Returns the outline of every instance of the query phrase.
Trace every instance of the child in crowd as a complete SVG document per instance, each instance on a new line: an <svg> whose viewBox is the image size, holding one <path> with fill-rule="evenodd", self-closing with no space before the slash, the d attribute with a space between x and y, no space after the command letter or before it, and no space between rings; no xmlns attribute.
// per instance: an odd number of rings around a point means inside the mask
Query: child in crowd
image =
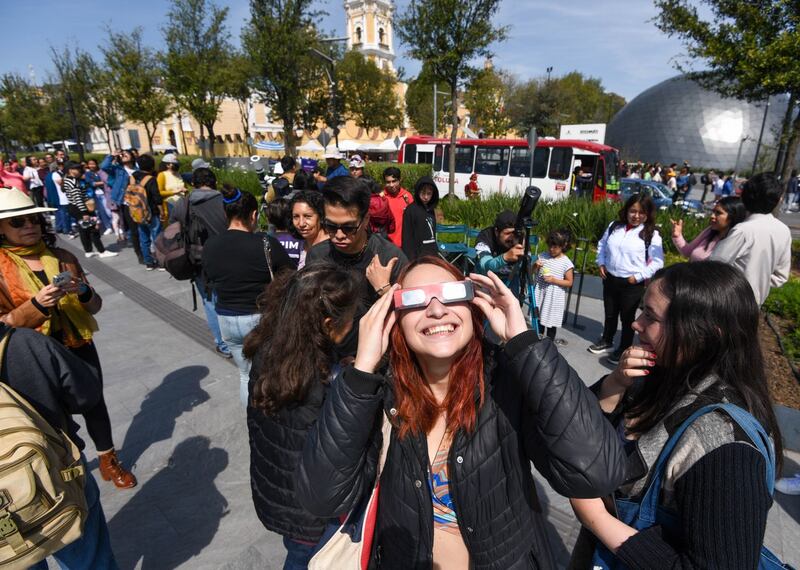
<svg viewBox="0 0 800 570"><path fill-rule="evenodd" d="M539 333L555 340L557 328L561 326L565 307L567 290L572 287L574 276L574 265L565 253L569 248L571 237L570 232L565 229L558 229L550 232L547 238L548 252L540 254L534 265L537 276L535 287L535 295L539 316Z"/></svg>

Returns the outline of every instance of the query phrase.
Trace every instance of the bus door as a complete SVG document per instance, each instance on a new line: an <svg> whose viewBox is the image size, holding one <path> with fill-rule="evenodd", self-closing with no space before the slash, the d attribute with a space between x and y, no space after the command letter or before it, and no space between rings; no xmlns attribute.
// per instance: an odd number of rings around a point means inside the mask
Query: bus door
<svg viewBox="0 0 800 570"><path fill-rule="evenodd" d="M514 195L522 195L529 184L531 176L530 167L530 151L528 147L511 147L508 179L506 187L508 193ZM534 154L533 171L533 184L541 189L545 197L555 192L549 186L549 182L546 178L551 149L547 147L537 147Z"/></svg>

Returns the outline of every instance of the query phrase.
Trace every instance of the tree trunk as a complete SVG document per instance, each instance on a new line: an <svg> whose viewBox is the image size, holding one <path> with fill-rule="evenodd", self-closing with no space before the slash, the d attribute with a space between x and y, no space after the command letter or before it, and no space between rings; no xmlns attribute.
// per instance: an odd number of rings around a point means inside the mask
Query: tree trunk
<svg viewBox="0 0 800 570"><path fill-rule="evenodd" d="M183 128L183 120L182 112L178 112L178 121L182 144L182 152L185 156L189 154L185 136L185 132Z"/></svg>
<svg viewBox="0 0 800 570"><path fill-rule="evenodd" d="M778 144L778 151L774 170L778 175L782 172L786 157L786 146L791 126L796 99L794 92L790 96L786 111L781 128L781 135Z"/></svg>
<svg viewBox="0 0 800 570"><path fill-rule="evenodd" d="M214 127L213 123L211 124L205 125L207 130L208 130L209 136L211 143L209 151L209 158L212 159L215 157L215 136Z"/></svg>
<svg viewBox="0 0 800 570"><path fill-rule="evenodd" d="M155 133L155 125L154 125L152 133L148 124L145 120L144 125L148 142L149 151L152 152L152 140Z"/></svg>
<svg viewBox="0 0 800 570"><path fill-rule="evenodd" d="M791 131L786 146L786 155L781 175L781 180L784 184L787 182L792 170L795 166L795 161L798 148L800 145L800 114L799 112L792 123ZM797 100L793 93L792 99Z"/></svg>
<svg viewBox="0 0 800 570"><path fill-rule="evenodd" d="M295 135L293 125L291 120L289 121L284 121L283 125L284 143L284 154L296 158L295 139Z"/></svg>
<svg viewBox="0 0 800 570"><path fill-rule="evenodd" d="M249 108L247 100L237 99L237 105L239 110L241 122L245 139L245 143L248 155L253 154L253 150L249 142L250 137L249 126Z"/></svg>
<svg viewBox="0 0 800 570"><path fill-rule="evenodd" d="M206 144L203 140L205 131L204 127L201 123L197 123L199 124L200 133L199 131L199 139L201 146L200 151L201 149L201 157L205 158L206 156Z"/></svg>
<svg viewBox="0 0 800 570"><path fill-rule="evenodd" d="M449 178L448 195L455 198L455 163L456 145L459 122L458 118L457 83L457 79L450 84L452 101L451 102L451 130L449 150Z"/></svg>

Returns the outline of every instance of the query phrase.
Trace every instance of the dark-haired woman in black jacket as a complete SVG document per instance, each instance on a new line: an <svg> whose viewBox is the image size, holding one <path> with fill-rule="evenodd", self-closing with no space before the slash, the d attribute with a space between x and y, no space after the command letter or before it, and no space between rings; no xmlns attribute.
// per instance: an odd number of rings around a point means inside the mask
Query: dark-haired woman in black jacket
<svg viewBox="0 0 800 570"><path fill-rule="evenodd" d="M439 194L437 186L431 177L426 176L419 179L415 187L414 200L406 209L403 214L402 249L410 261L414 260L425 255L437 255L435 208L439 200Z"/></svg>
<svg viewBox="0 0 800 570"><path fill-rule="evenodd" d="M318 263L299 272L278 274L262 296L263 310L259 324L245 339L244 354L251 361L247 422L249 435L251 487L256 514L266 528L283 536L287 554L284 568L295 570L306 567L312 551L326 526L327 519L309 513L299 504L295 487L295 474L307 432L316 421L325 398L329 376L334 362L334 347L351 329L360 290L357 279L352 272L332 264Z"/></svg>
<svg viewBox="0 0 800 570"><path fill-rule="evenodd" d="M332 386L318 422L308 435L297 477L298 498L311 513L335 518L351 510L374 486L384 413L392 427L386 462L380 478L380 496L371 567L402 570L457 569L494 570L554 568L531 474L531 461L559 494L597 498L624 480L625 460L616 433L604 419L594 397L548 339L539 340L535 331L529 331L515 295L493 274L469 276L482 289L472 298L459 270L439 258L422 257L405 268L398 281L416 305L402 308L403 294L395 299L395 311L390 310L397 284L360 320L358 350L354 366L346 368ZM482 343L484 318L506 345L502 348ZM391 340L389 375L376 370Z"/></svg>

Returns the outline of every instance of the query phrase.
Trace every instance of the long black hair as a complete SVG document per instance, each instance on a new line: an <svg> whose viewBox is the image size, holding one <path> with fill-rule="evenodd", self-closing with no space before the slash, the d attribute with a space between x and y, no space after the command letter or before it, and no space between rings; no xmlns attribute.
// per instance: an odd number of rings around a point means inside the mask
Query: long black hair
<svg viewBox="0 0 800 570"><path fill-rule="evenodd" d="M720 199L716 205L720 206L726 213L728 217L728 233L732 230L735 225L744 221L748 217L748 212L740 198L736 196L728 196ZM711 230L708 234L705 246L712 241L720 232L716 230Z"/></svg>
<svg viewBox="0 0 800 570"><path fill-rule="evenodd" d="M359 280L353 272L332 263L316 263L298 272L280 272L266 288L259 300L262 311L260 322L244 340L243 355L258 365L259 375L255 380L251 405L269 414L274 414L287 407L304 401L313 383L327 380L333 357L334 344L329 331L342 331L348 321L352 321L360 296ZM325 321L329 317L330 323L326 328Z"/></svg>
<svg viewBox="0 0 800 570"><path fill-rule="evenodd" d="M629 431L636 434L642 434L654 428L686 394L693 392L700 383L710 376L717 376L724 390L732 390L740 402L764 427L773 438L778 459L782 454L781 434L774 414L766 380L763 357L758 338L760 312L751 287L740 270L719 261L702 261L691 263L679 263L657 271L649 287L658 287L669 303L664 320L659 361L652 374L634 393L626 413L633 421Z"/></svg>
<svg viewBox="0 0 800 570"><path fill-rule="evenodd" d="M624 228L628 223L627 215L629 210L633 205L638 203L647 217L640 235L641 239L647 244L650 244L656 228L656 210L655 205L651 197L644 193L635 193L629 197L619 212L618 219L613 222L609 230L609 235L619 228Z"/></svg>

